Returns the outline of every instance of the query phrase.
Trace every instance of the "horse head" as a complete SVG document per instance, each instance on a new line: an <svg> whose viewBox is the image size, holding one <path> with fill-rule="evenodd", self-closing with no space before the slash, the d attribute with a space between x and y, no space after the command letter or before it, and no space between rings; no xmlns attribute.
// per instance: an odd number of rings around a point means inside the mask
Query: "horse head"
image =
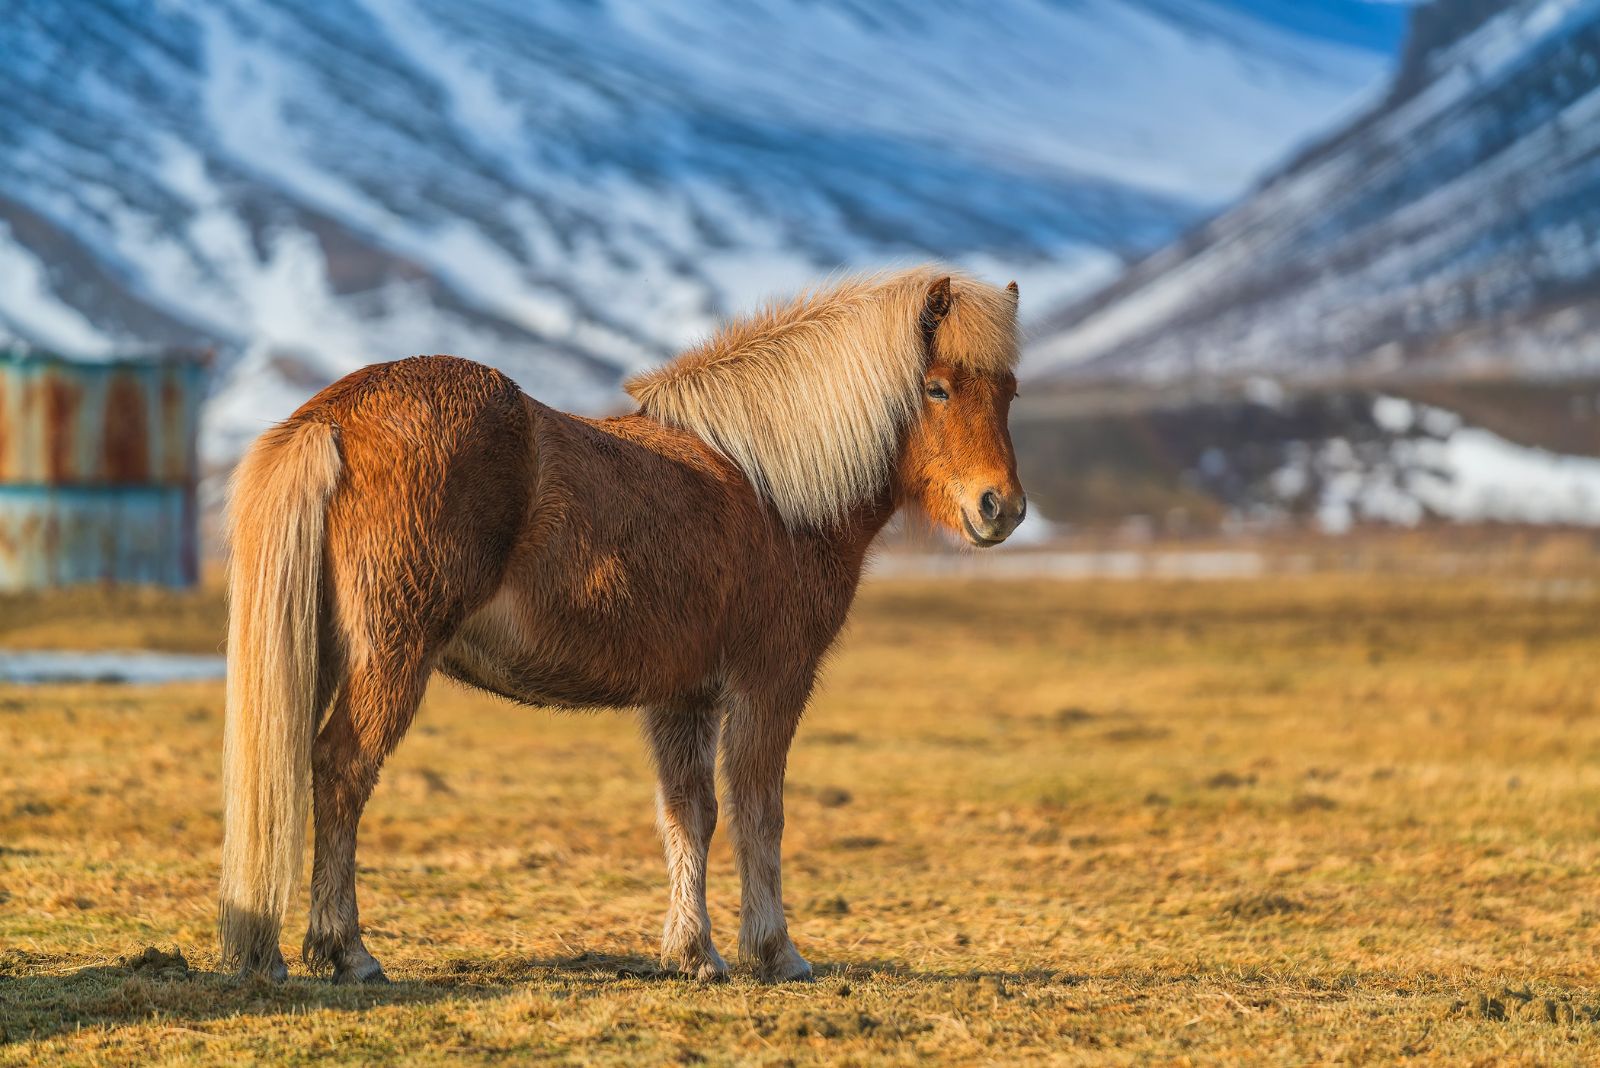
<svg viewBox="0 0 1600 1068"><path fill-rule="evenodd" d="M900 485L906 498L935 522L981 548L1003 543L1024 519L1028 502L1016 472L1015 454L1008 427L1009 409L1018 389L1008 360L994 358L994 353L973 351L974 347L1015 345L1016 282L1008 285L1009 311L997 314L990 300L987 307L962 308L973 297L960 290L952 292L951 279L943 276L930 284L921 320L928 352L918 413L911 423L900 459Z"/></svg>

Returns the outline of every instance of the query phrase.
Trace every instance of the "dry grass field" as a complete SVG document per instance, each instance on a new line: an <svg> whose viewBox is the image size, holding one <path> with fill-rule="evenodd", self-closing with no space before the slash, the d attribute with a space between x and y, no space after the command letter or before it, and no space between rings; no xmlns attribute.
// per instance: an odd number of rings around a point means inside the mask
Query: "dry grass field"
<svg viewBox="0 0 1600 1068"><path fill-rule="evenodd" d="M368 943L397 981L384 989L341 989L302 973L278 987L215 975L212 893L218 845L220 685L0 687L0 1063L446 1062L515 1060L610 1064L1007 1063L1595 1063L1600 1053L1600 570L1590 577L1327 575L1218 582L1040 583L881 581L868 587L791 759L786 891L793 932L820 976L805 986L698 985L656 972L652 953L666 899L644 749L629 715L551 715L438 684L388 771L363 826L361 892ZM78 594L0 601L0 646L219 647L216 597ZM725 840L712 859L712 912L724 952L732 951L737 891Z"/></svg>

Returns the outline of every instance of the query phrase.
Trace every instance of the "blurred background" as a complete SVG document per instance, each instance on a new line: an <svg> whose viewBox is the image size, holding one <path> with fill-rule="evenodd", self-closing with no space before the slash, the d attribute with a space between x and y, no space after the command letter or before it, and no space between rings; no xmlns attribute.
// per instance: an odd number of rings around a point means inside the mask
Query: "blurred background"
<svg viewBox="0 0 1600 1068"><path fill-rule="evenodd" d="M1600 523L1600 8L1584 0L1029 0L992 4L799 0L529 4L507 0L238 0L149 2L21 0L0 21L0 153L0 585L112 576L191 583L211 549L222 478L250 439L321 387L367 362L446 351L495 364L547 403L594 415L624 409L619 381L706 333L718 319L837 271L941 258L1022 289L1028 342L1013 429L1034 511L1020 549L1297 538L1390 530L1581 529Z"/></svg>

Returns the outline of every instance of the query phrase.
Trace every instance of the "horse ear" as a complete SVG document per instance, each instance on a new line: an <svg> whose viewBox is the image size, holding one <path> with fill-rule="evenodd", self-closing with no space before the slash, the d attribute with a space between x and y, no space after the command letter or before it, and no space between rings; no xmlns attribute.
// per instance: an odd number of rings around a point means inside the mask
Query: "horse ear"
<svg viewBox="0 0 1600 1068"><path fill-rule="evenodd" d="M1014 303L1018 301L1020 296L1018 284L1014 279L1006 287L1007 292L1009 293Z"/></svg>
<svg viewBox="0 0 1600 1068"><path fill-rule="evenodd" d="M951 280L950 276L942 276L931 283L927 291L923 316L924 327L930 331L936 328L948 314L952 303Z"/></svg>

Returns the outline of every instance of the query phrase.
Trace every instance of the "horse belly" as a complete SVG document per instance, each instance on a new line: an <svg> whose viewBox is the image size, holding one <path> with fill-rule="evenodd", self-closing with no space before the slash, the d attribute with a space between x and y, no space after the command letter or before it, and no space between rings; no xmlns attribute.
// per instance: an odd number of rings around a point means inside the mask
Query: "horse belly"
<svg viewBox="0 0 1600 1068"><path fill-rule="evenodd" d="M538 604L507 585L467 620L444 651L441 669L457 679L526 704L574 708L627 706L648 703L701 687L715 668L706 656L685 656L686 648L675 642L671 648L652 649L647 637L618 626L596 626L572 612L540 612Z"/></svg>

